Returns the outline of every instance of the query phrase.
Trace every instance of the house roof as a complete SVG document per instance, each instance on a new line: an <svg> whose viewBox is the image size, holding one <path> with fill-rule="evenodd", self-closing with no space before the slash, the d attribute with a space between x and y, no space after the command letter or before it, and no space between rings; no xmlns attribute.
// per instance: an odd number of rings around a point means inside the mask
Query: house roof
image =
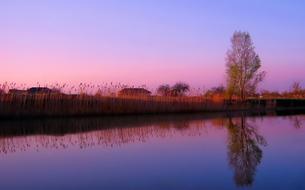
<svg viewBox="0 0 305 190"><path fill-rule="evenodd" d="M58 92L56 90L50 89L46 87L33 87L26 90L28 91L26 92L31 93L45 93Z"/></svg>
<svg viewBox="0 0 305 190"><path fill-rule="evenodd" d="M28 91L25 90L13 89L9 89L9 93L23 93Z"/></svg>
<svg viewBox="0 0 305 190"><path fill-rule="evenodd" d="M127 93L142 94L150 94L151 92L143 88L125 88L121 90L120 89L119 93Z"/></svg>

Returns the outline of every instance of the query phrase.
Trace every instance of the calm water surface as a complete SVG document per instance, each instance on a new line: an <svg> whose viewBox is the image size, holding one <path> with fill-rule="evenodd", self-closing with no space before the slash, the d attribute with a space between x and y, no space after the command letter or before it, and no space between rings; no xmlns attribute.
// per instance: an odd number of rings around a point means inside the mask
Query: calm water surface
<svg viewBox="0 0 305 190"><path fill-rule="evenodd" d="M166 116L150 116L74 119L0 121L0 189L288 189L305 189L305 115L281 116L217 116L209 117L201 115L168 115Z"/></svg>

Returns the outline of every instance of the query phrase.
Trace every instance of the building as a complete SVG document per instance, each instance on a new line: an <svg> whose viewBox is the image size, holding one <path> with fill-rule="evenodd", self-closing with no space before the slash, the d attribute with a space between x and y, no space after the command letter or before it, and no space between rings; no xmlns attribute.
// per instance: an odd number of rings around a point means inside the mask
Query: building
<svg viewBox="0 0 305 190"><path fill-rule="evenodd" d="M151 94L151 92L143 88L125 88L123 89L118 92L118 96L150 96Z"/></svg>
<svg viewBox="0 0 305 190"><path fill-rule="evenodd" d="M27 93L27 91L25 90L14 89L10 89L8 93L10 94L19 95L26 95Z"/></svg>
<svg viewBox="0 0 305 190"><path fill-rule="evenodd" d="M50 89L46 87L33 87L28 89L27 88L27 93L30 94L45 94L56 93L60 93L60 91L58 90Z"/></svg>
<svg viewBox="0 0 305 190"><path fill-rule="evenodd" d="M17 95L21 95L38 94L48 94L52 93L53 94L55 93L56 94L61 92L59 90L55 90L44 87L33 87L26 90L12 89L10 89L8 93L11 94Z"/></svg>

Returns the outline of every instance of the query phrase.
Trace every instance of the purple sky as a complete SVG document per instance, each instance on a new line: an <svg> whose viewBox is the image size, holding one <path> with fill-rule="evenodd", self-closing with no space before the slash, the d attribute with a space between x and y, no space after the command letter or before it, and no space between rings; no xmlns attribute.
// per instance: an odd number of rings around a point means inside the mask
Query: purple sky
<svg viewBox="0 0 305 190"><path fill-rule="evenodd" d="M1 0L0 5L0 83L7 82L27 83L31 85L37 82L50 84L55 82L74 84L82 82L100 83L105 82L120 82L132 85L140 85L145 84L152 88L163 83L171 84L177 81L184 81L195 87L209 87L225 83L225 54L230 45L230 39L234 31L238 30L250 32L257 50L262 60L262 69L267 72L267 76L260 88L275 90L288 90L293 81L300 81L305 88L305 1L273 0L268 1L258 0L249 1L239 0L226 1L190 0L90 0L86 1L66 0L26 0Z"/></svg>

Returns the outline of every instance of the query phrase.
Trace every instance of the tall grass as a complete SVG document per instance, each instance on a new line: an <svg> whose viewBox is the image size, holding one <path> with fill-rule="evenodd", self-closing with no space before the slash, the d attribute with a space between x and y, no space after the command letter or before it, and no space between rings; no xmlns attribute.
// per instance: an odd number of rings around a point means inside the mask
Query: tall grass
<svg viewBox="0 0 305 190"><path fill-rule="evenodd" d="M43 85L65 93L50 93L28 94L18 94L0 93L0 117L39 116L74 116L97 115L130 114L166 113L190 112L219 111L254 109L274 108L275 105L272 100L266 103L262 100L252 100L252 104L241 104L238 102L227 104L227 100L220 98L216 98L204 96L182 96L178 97L162 96L121 96L117 97L116 95L118 90L128 86L125 85L109 83L111 84L96 85L80 83L77 87L73 86L69 86L65 84ZM14 83L7 84L0 85L2 91L7 92L9 89L19 87ZM22 89L27 89L24 85Z"/></svg>
<svg viewBox="0 0 305 190"><path fill-rule="evenodd" d="M122 114L158 113L202 111L211 103L202 97L159 97L155 96L147 97L126 97L96 96L80 94L78 95L50 94L17 95L11 94L5 94L0 96L0 114L3 116L37 116L41 115L50 116L68 116L87 115Z"/></svg>

